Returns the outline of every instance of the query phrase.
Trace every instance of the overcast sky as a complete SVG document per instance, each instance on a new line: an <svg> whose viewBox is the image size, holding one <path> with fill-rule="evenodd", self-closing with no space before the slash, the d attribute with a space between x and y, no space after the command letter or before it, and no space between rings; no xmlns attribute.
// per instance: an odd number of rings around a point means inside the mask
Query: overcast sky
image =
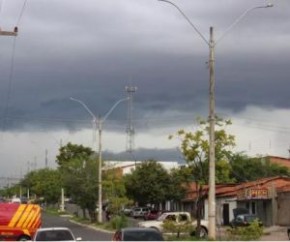
<svg viewBox="0 0 290 242"><path fill-rule="evenodd" d="M208 101L209 71L207 67L209 47L174 7L167 3L155 0L0 0L0 29L11 32L16 24L20 30L17 37L0 36L0 119L1 123L0 146L1 177L23 175L30 169L44 167L46 149L48 166L55 166L55 156L60 145L69 142L95 147L92 137L92 116L78 103L70 100L70 96L82 100L96 116L104 116L117 101L127 96L125 86L133 85L139 89L134 93L133 106L133 122L135 130L135 148L162 149L170 148L177 149L178 142L168 140L167 136L182 128L194 129L197 116L208 117ZM290 104L289 100L290 80L290 0L273 0L274 8L261 8L251 11L216 44L216 111L220 116L233 119L233 124L229 131L236 136L237 145L236 149L250 155L264 154L288 157L290 144ZM209 27L214 26L214 36L217 41L238 17L253 6L266 6L267 0L173 0L188 17L205 38L209 40ZM103 136L103 149L112 152L122 152L126 151L127 102L118 105L104 123Z"/></svg>

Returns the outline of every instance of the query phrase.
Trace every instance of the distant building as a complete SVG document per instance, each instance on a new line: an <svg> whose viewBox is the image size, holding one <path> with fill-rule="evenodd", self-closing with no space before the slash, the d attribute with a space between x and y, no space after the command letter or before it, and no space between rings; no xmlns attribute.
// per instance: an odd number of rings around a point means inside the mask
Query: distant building
<svg viewBox="0 0 290 242"><path fill-rule="evenodd" d="M105 161L104 163L103 170L108 170L113 169L117 170L117 173L121 175L124 175L129 174L136 169L136 167L144 162L145 161ZM157 161L157 163L162 165L167 171L170 171L171 169L180 167L180 163L177 161Z"/></svg>
<svg viewBox="0 0 290 242"><path fill-rule="evenodd" d="M280 165L285 167L290 168L290 160L289 158L285 158L274 156L268 156L264 157L264 159L269 160L270 163Z"/></svg>
<svg viewBox="0 0 290 242"><path fill-rule="evenodd" d="M285 177L278 176L274 177L271 177L259 179L255 181L246 182L239 184L216 184L216 217L218 224L227 225L234 218L233 209L238 208L243 208L248 210L248 213L257 215L263 222L264 226L281 225L290 225L290 212L289 208L290 198L290 177ZM195 183L190 183L185 198L181 201L183 210L190 211L190 212L194 209L197 196L197 192ZM206 196L203 207L203 218L207 219L208 215L208 199ZM206 184L203 189L206 195L208 191L208 186Z"/></svg>

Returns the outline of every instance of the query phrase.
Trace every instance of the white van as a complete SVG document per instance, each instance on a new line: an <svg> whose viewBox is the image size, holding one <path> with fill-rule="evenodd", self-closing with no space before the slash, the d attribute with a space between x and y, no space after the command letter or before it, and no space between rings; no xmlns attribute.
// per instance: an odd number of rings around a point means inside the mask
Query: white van
<svg viewBox="0 0 290 242"><path fill-rule="evenodd" d="M132 212L132 216L133 218L144 217L145 214L149 212L150 208L146 207L137 207L133 209Z"/></svg>
<svg viewBox="0 0 290 242"><path fill-rule="evenodd" d="M20 203L21 205L21 199L17 197L15 197L11 199L11 203Z"/></svg>

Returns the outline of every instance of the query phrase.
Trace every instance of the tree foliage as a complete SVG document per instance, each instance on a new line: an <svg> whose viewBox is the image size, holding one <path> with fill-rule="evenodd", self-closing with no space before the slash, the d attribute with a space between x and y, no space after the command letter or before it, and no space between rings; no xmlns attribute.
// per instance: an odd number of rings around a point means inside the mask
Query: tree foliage
<svg viewBox="0 0 290 242"><path fill-rule="evenodd" d="M69 142L67 145L63 146L59 149L59 155L58 153L56 162L60 168L66 167L64 168L68 169L69 168L69 164L70 164L72 160L86 161L87 160L94 154L93 150L91 148L80 145L73 144Z"/></svg>
<svg viewBox="0 0 290 242"><path fill-rule="evenodd" d="M38 196L36 197L41 197L43 198L45 202L54 204L55 203L59 202L61 193L62 182L61 179L60 172L57 170L46 168L42 169L41 169L29 172L24 178L21 182L21 186L27 189L29 189L31 195L32 194Z"/></svg>
<svg viewBox="0 0 290 242"><path fill-rule="evenodd" d="M79 145L68 143L67 145L60 148L60 152L57 158L57 162L62 176L64 187L66 192L83 210L88 209L91 219L95 220L96 203L98 196L98 182L98 162L94 156L93 157L93 152L90 148Z"/></svg>
<svg viewBox="0 0 290 242"><path fill-rule="evenodd" d="M233 155L230 163L232 168L231 171L231 176L238 182L253 181L261 178L277 176L290 176L290 172L288 168L275 164L271 163L268 158L260 157L251 158L246 155L242 153L237 153Z"/></svg>
<svg viewBox="0 0 290 242"><path fill-rule="evenodd" d="M208 184L209 176L209 129L208 122L200 119L199 122L199 126L195 132L187 132L184 130L179 130L176 135L180 139L181 143L180 148L191 174L191 179L195 182L197 194L195 209L195 216L197 219L197 235L199 234L200 228L200 222L202 215L202 209L204 200L207 195L203 189L203 185ZM228 183L233 181L230 176L231 172L231 168L229 162L233 153L232 150L235 144L234 136L227 134L226 127L232 123L228 120L224 120L216 117L215 124L215 154L216 176L215 178L217 183ZM173 138L173 135L168 138Z"/></svg>
<svg viewBox="0 0 290 242"><path fill-rule="evenodd" d="M140 165L139 164L136 168L132 173L125 176L124 178L127 194L127 196L135 201L137 201L139 205L154 204L162 202L166 200L168 193L170 181L170 177L167 171L159 164L153 160L143 161Z"/></svg>
<svg viewBox="0 0 290 242"><path fill-rule="evenodd" d="M168 185L168 192L166 198L168 200L174 201L178 202L179 201L185 197L186 191L187 189L185 184L189 184L187 183L190 182L192 178L191 171L192 170L187 167L183 166L181 167L172 169L169 173L169 177L170 181Z"/></svg>
<svg viewBox="0 0 290 242"><path fill-rule="evenodd" d="M203 120L199 120L199 126L195 132L187 132L184 130L179 130L176 135L180 139L181 143L180 148L186 162L191 169L192 175L192 180L196 181L200 184L208 184L208 174L209 152L209 147L208 132L209 130L208 123ZM230 175L231 168L229 162L233 154L232 148L235 146L235 137L229 134L227 134L226 129L228 125L231 125L231 121L218 118L217 117L215 127L216 125L215 136L215 153L216 171L216 183L225 183L232 182ZM174 137L175 136L170 136L170 139Z"/></svg>
<svg viewBox="0 0 290 242"><path fill-rule="evenodd" d="M114 168L110 169L107 169L103 174L103 187L104 197L109 205L108 206L109 211L114 214L121 212L119 211L125 206L133 203L133 201L128 199L126 196L126 189L124 181L122 174L118 168Z"/></svg>

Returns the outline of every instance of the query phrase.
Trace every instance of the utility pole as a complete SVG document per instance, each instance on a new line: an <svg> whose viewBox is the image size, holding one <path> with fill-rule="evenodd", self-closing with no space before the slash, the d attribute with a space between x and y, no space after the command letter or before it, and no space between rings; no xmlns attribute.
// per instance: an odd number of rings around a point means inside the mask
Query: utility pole
<svg viewBox="0 0 290 242"><path fill-rule="evenodd" d="M195 31L203 40L209 48L209 118L209 179L208 184L209 188L208 199L209 204L208 209L209 231L208 229L209 239L215 240L216 236L216 213L215 180L215 118L215 64L214 66L215 58L215 47L218 42L238 23L251 11L257 9L261 9L273 7L273 4L269 3L265 5L252 7L243 12L225 31L222 36L219 37L217 41L214 41L213 32L213 27L210 27L210 37L209 42L205 37L192 22L180 8L174 3L169 0L157 0L159 1L168 3L176 8Z"/></svg>
<svg viewBox="0 0 290 242"><path fill-rule="evenodd" d="M215 45L214 38L213 27L210 27L209 54L209 192L208 196L209 208L209 212L208 216L209 222L209 234L211 238L216 238L216 219L215 184L215 61L214 57L215 53Z"/></svg>

